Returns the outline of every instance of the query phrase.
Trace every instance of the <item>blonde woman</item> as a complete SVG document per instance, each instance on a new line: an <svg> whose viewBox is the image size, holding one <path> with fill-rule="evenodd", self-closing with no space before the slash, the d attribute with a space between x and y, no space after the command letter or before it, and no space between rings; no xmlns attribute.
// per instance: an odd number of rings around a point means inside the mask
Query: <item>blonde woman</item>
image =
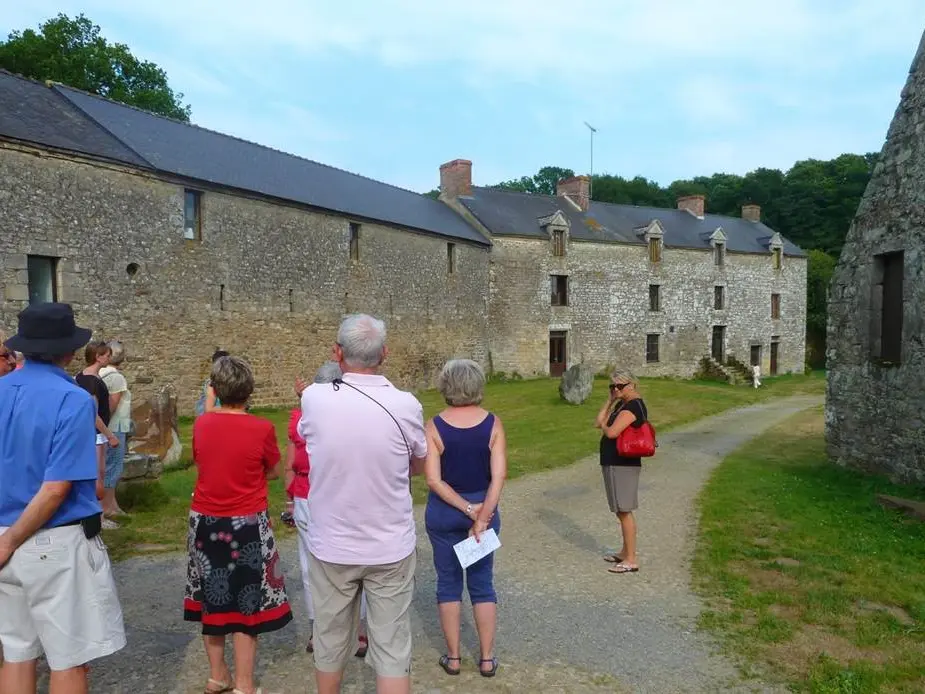
<svg viewBox="0 0 925 694"><path fill-rule="evenodd" d="M621 527L623 546L619 552L604 559L614 565L607 570L615 574L635 573L639 570L636 553L637 528L633 511L638 508L638 489L641 466L641 458L624 458L617 454L616 438L628 427L641 427L648 418L647 409L638 391L638 381L630 372L618 370L612 373L608 398L597 415L596 426L602 430L600 445L600 463L602 467L605 491L610 509L617 517Z"/></svg>

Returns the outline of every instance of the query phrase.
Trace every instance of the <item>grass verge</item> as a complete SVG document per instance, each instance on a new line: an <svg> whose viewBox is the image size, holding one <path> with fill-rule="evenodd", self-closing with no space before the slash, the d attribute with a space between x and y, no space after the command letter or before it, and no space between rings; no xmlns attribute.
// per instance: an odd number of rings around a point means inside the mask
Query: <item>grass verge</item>
<svg viewBox="0 0 925 694"><path fill-rule="evenodd" d="M593 427L594 418L607 392L605 379L596 380L592 397L580 407L565 403L558 396L558 379L539 379L487 383L484 405L500 416L507 430L510 478L573 463L583 457L596 454L598 434ZM107 531L105 536L113 558L122 559L135 554L184 549L186 516L195 479L195 469L188 468L166 472L158 482L120 490L120 504L133 515L116 531ZM825 381L822 372L807 376L785 376L767 379L761 389L729 386L725 384L667 379L644 379L641 388L656 428L663 430L732 408L748 405L777 396L824 392ZM285 446L289 410L262 410L255 413L272 420L277 427L281 448ZM426 391L418 394L427 418L439 412L443 405L438 392ZM278 480L270 484L271 514L277 518L285 503L282 483ZM192 420L184 417L179 424L186 465L191 463L189 456ZM427 496L423 479L415 478L413 485L414 499L420 503ZM283 526L275 530L281 538L291 533Z"/></svg>
<svg viewBox="0 0 925 694"><path fill-rule="evenodd" d="M925 489L900 488L881 477L864 475L835 466L825 457L822 408L804 413L755 440L724 460L701 493L701 528L694 566L695 583L708 602L700 625L716 634L730 651L741 656L745 669L786 682L795 691L817 694L919 693L925 691L925 524L880 507L875 500L876 492L925 499Z"/></svg>

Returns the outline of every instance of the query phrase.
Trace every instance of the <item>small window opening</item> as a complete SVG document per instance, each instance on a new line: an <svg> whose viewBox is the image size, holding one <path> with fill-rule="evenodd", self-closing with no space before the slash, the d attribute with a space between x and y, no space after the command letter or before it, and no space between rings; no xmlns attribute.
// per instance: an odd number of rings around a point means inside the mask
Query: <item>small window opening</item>
<svg viewBox="0 0 925 694"><path fill-rule="evenodd" d="M655 363L659 362L659 350L660 334L648 334L646 337L646 363Z"/></svg>
<svg viewBox="0 0 925 694"><path fill-rule="evenodd" d="M188 240L201 240L201 203L202 193L199 191L186 189L184 199L184 238Z"/></svg>
<svg viewBox="0 0 925 694"><path fill-rule="evenodd" d="M904 251L875 255L871 303L871 357L886 365L900 365L902 358L903 325L904 317Z"/></svg>
<svg viewBox="0 0 925 694"><path fill-rule="evenodd" d="M456 243L447 243L447 274L454 274L456 270Z"/></svg>
<svg viewBox="0 0 925 694"><path fill-rule="evenodd" d="M225 300L225 285L221 283L220 288L220 310L225 311L225 306L224 302Z"/></svg>
<svg viewBox="0 0 925 694"><path fill-rule="evenodd" d="M771 318L774 320L779 320L781 315L781 295L776 293L771 295Z"/></svg>
<svg viewBox="0 0 925 694"><path fill-rule="evenodd" d="M556 230L552 232L553 250L553 256L562 257L566 255L565 232L562 230Z"/></svg>
<svg viewBox="0 0 925 694"><path fill-rule="evenodd" d="M714 310L723 310L725 307L725 287L720 285L714 286Z"/></svg>
<svg viewBox="0 0 925 694"><path fill-rule="evenodd" d="M654 284L649 284L649 311L653 312L657 312L661 310L660 299L660 285Z"/></svg>
<svg viewBox="0 0 925 694"><path fill-rule="evenodd" d="M349 225L349 251L350 259L354 261L358 261L360 257L360 234L361 224L352 221Z"/></svg>
<svg viewBox="0 0 925 694"><path fill-rule="evenodd" d="M652 263L657 263L661 262L662 256L662 246L661 239L657 238L650 238L648 242L648 249L649 261Z"/></svg>
<svg viewBox="0 0 925 694"><path fill-rule="evenodd" d="M714 257L714 265L720 267L724 266L725 256L725 244L721 242L714 243L714 249L713 253Z"/></svg>
<svg viewBox="0 0 925 694"><path fill-rule="evenodd" d="M564 275L551 275L551 306L568 306L568 276Z"/></svg>
<svg viewBox="0 0 925 694"><path fill-rule="evenodd" d="M28 293L30 304L50 302L56 302L58 298L57 271L58 265L58 258L43 256L35 256L29 255L27 259Z"/></svg>

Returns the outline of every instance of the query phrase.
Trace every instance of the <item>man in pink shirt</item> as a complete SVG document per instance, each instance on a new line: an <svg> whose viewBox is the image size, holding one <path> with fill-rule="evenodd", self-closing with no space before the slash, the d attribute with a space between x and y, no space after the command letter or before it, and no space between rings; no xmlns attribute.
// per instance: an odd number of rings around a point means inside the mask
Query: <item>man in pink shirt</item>
<svg viewBox="0 0 925 694"><path fill-rule="evenodd" d="M340 693L343 670L352 652L361 593L364 589L368 606L369 662L376 670L378 694L410 694L411 634L410 612L414 583L416 536L409 477L422 471L427 450L421 403L410 393L398 390L378 371L387 355L385 323L365 314L347 316L340 327L333 353L345 376L331 384L313 384L304 390L298 431L311 453L308 544L312 557L308 576L315 606L314 642L316 678L319 694Z"/></svg>

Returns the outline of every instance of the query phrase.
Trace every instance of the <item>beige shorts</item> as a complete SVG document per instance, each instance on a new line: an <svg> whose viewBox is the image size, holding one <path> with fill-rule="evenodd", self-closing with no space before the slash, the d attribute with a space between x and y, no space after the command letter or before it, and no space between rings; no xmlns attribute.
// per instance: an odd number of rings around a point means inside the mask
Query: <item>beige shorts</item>
<svg viewBox="0 0 925 694"><path fill-rule="evenodd" d="M399 562L377 566L357 566L326 563L312 555L309 568L310 585L315 611L313 636L315 668L324 672L341 672L356 649L356 630L359 618L361 592L365 591L369 647L366 659L380 677L404 677L410 675L412 653L411 614L416 556L413 551L409 556Z"/></svg>
<svg viewBox="0 0 925 694"><path fill-rule="evenodd" d="M638 490L641 466L628 466L602 465L605 491L609 507L612 512L629 512L638 508Z"/></svg>
<svg viewBox="0 0 925 694"><path fill-rule="evenodd" d="M116 652L126 645L121 608L117 596L108 553L100 537L87 540L80 524L40 531L21 546L0 573L0 641L5 661L25 662L37 659L44 652L51 670L67 670ZM0 535L8 529L0 526Z"/></svg>

